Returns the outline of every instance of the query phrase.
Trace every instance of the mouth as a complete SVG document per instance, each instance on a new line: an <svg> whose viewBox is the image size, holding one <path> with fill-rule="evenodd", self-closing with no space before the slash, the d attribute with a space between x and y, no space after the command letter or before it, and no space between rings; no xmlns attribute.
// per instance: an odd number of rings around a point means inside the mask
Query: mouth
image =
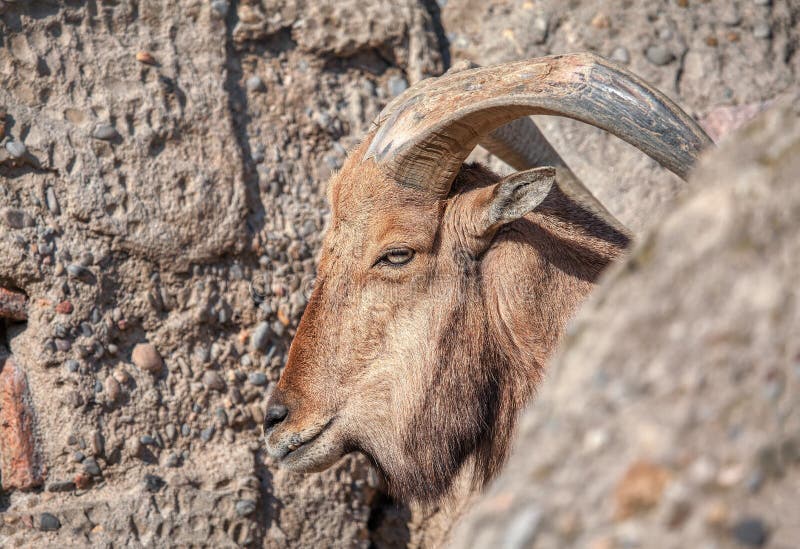
<svg viewBox="0 0 800 549"><path fill-rule="evenodd" d="M317 430L309 432L299 433L295 433L284 440L271 445L269 440L270 436L269 433L265 433L265 437L268 453L282 464L289 465L301 460L312 448L317 441L330 429L336 418L335 416L330 419Z"/></svg>

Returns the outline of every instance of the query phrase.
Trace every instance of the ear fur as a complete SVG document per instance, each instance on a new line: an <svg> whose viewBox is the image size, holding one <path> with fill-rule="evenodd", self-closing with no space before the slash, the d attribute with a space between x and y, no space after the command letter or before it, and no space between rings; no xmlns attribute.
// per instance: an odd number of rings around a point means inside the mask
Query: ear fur
<svg viewBox="0 0 800 549"><path fill-rule="evenodd" d="M525 216L542 203L549 193L556 181L556 169L552 167L540 167L529 170L515 173L504 178L495 184L483 218L483 226L478 228L486 235L492 233L504 225Z"/></svg>

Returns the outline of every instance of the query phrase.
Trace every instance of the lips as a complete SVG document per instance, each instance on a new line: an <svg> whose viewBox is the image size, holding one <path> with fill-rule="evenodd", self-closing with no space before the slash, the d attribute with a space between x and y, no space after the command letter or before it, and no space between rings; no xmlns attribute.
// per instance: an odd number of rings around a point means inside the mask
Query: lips
<svg viewBox="0 0 800 549"><path fill-rule="evenodd" d="M285 462L293 458L297 458L327 431L334 421L335 417L331 417L327 422L316 429L308 429L300 432L290 433L285 433L281 436L274 432L269 433L265 433L265 440L268 453L271 457Z"/></svg>

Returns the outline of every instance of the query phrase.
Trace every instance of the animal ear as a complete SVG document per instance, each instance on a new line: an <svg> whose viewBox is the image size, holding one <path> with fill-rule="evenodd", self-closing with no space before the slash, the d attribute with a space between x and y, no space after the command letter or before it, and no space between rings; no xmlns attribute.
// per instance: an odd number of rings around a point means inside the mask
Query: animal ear
<svg viewBox="0 0 800 549"><path fill-rule="evenodd" d="M515 173L504 178L494 185L483 215L479 228L482 236L492 233L502 226L523 217L541 204L550 192L556 180L556 170L552 167L540 167L529 170Z"/></svg>

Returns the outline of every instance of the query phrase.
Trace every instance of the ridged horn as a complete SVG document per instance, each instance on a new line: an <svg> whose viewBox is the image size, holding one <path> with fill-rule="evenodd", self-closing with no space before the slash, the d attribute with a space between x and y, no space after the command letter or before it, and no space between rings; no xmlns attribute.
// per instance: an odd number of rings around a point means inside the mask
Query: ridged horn
<svg viewBox="0 0 800 549"><path fill-rule="evenodd" d="M696 122L663 94L630 72L593 54L581 53L547 57L491 67L460 70L410 88L386 107L378 119L378 129L371 142L366 156L382 164L399 183L446 195L462 163L476 145L493 131L519 118L535 114L566 116L598 127L628 142L680 177L685 179L700 152L713 143Z"/></svg>

